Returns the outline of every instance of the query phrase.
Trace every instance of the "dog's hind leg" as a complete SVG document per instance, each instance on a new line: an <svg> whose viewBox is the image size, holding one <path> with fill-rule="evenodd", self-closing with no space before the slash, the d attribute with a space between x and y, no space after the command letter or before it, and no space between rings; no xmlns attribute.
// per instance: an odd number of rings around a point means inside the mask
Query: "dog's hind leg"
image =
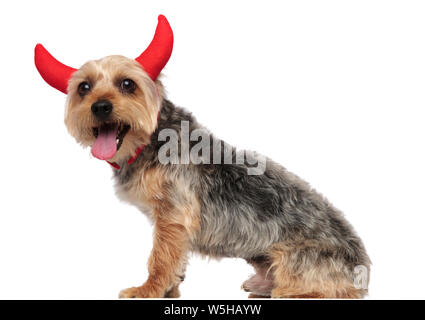
<svg viewBox="0 0 425 320"><path fill-rule="evenodd" d="M270 294L274 298L362 298L368 290L358 289L355 287L351 271L343 255L335 248L325 248L312 241L300 241L302 242L282 243L276 245L270 250L271 264L274 282L274 287Z"/></svg>
<svg viewBox="0 0 425 320"><path fill-rule="evenodd" d="M273 288L273 282L272 275L269 271L270 265L266 256L260 256L262 257L257 257L247 260L254 268L257 273L243 283L242 288L244 290L251 293L248 298L267 298L271 296L271 292Z"/></svg>

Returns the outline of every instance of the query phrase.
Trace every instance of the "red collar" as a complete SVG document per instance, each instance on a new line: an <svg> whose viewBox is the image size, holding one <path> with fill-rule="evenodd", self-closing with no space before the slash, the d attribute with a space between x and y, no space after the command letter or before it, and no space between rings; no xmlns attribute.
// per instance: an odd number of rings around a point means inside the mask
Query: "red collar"
<svg viewBox="0 0 425 320"><path fill-rule="evenodd" d="M127 162L129 165L133 163L144 149L146 145L143 145L137 148L134 156L130 158ZM116 163L115 162L111 162L107 161L111 166L118 170L120 170L121 167Z"/></svg>

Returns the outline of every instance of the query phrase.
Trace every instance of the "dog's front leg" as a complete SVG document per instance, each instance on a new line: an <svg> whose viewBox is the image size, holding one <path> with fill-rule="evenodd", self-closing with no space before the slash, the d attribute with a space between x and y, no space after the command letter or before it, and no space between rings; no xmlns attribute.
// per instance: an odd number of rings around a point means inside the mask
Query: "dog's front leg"
<svg viewBox="0 0 425 320"><path fill-rule="evenodd" d="M148 279L142 286L126 289L121 291L119 297L122 298L160 298L165 296L168 291L176 287L182 280L188 252L189 234L187 227L184 223L179 222L180 219L176 219L179 215L175 213L163 215L159 214L156 216L153 247L148 264L149 275Z"/></svg>

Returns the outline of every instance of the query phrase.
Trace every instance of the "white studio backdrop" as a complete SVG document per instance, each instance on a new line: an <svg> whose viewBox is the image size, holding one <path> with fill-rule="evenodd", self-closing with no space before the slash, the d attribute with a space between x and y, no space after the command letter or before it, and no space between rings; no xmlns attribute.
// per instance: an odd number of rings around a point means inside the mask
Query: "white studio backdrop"
<svg viewBox="0 0 425 320"><path fill-rule="evenodd" d="M136 57L145 49L152 37L160 12L167 17L175 32L175 48L162 79L171 101L190 110L219 137L238 147L256 150L272 158L309 182L343 211L364 241L373 263L369 298L424 298L424 239L425 205L423 191L425 153L424 149L425 125L425 3L420 1L142 1L12 1L0 3L0 24L2 47L0 54L1 130L0 271L0 298L46 299L115 299L121 289L142 284L148 275L146 265L151 246L152 228L145 217L134 208L120 202L114 195L111 168L105 163L93 158L69 136L63 123L65 96L44 83L33 65L33 48L39 41L62 62L77 68L88 60L114 54ZM253 272L243 260L210 261L194 256L190 261L185 282L181 287L182 299L246 298L239 285Z"/></svg>

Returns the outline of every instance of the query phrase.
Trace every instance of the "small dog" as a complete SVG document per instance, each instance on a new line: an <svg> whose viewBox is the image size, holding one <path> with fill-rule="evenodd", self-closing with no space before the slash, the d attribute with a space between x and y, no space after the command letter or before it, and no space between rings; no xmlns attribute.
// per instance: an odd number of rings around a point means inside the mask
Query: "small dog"
<svg viewBox="0 0 425 320"><path fill-rule="evenodd" d="M157 77L171 55L173 38L171 29L165 17L160 16L154 39L144 53L135 60L119 56L109 56L99 60L87 62L78 70L65 66L53 58L41 45L37 45L35 53L36 66L44 79L54 87L68 94L66 104L65 123L71 135L82 145L91 147L92 154L97 158L108 161L113 167L117 193L120 198L133 204L150 217L155 225L153 247L148 263L149 277L143 285L120 291L119 298L179 297L179 284L184 280L188 254L194 252L216 258L235 257L244 259L254 267L256 273L241 286L253 297L297 298L360 298L366 295L370 262L362 242L340 212L305 182L272 160L253 154L258 165L263 160L262 170L249 173L249 169L258 169L244 152L238 151L216 138L198 123L190 113L167 100L163 87ZM202 148L198 147L199 137L204 138ZM170 146L174 141L175 149Z"/></svg>

